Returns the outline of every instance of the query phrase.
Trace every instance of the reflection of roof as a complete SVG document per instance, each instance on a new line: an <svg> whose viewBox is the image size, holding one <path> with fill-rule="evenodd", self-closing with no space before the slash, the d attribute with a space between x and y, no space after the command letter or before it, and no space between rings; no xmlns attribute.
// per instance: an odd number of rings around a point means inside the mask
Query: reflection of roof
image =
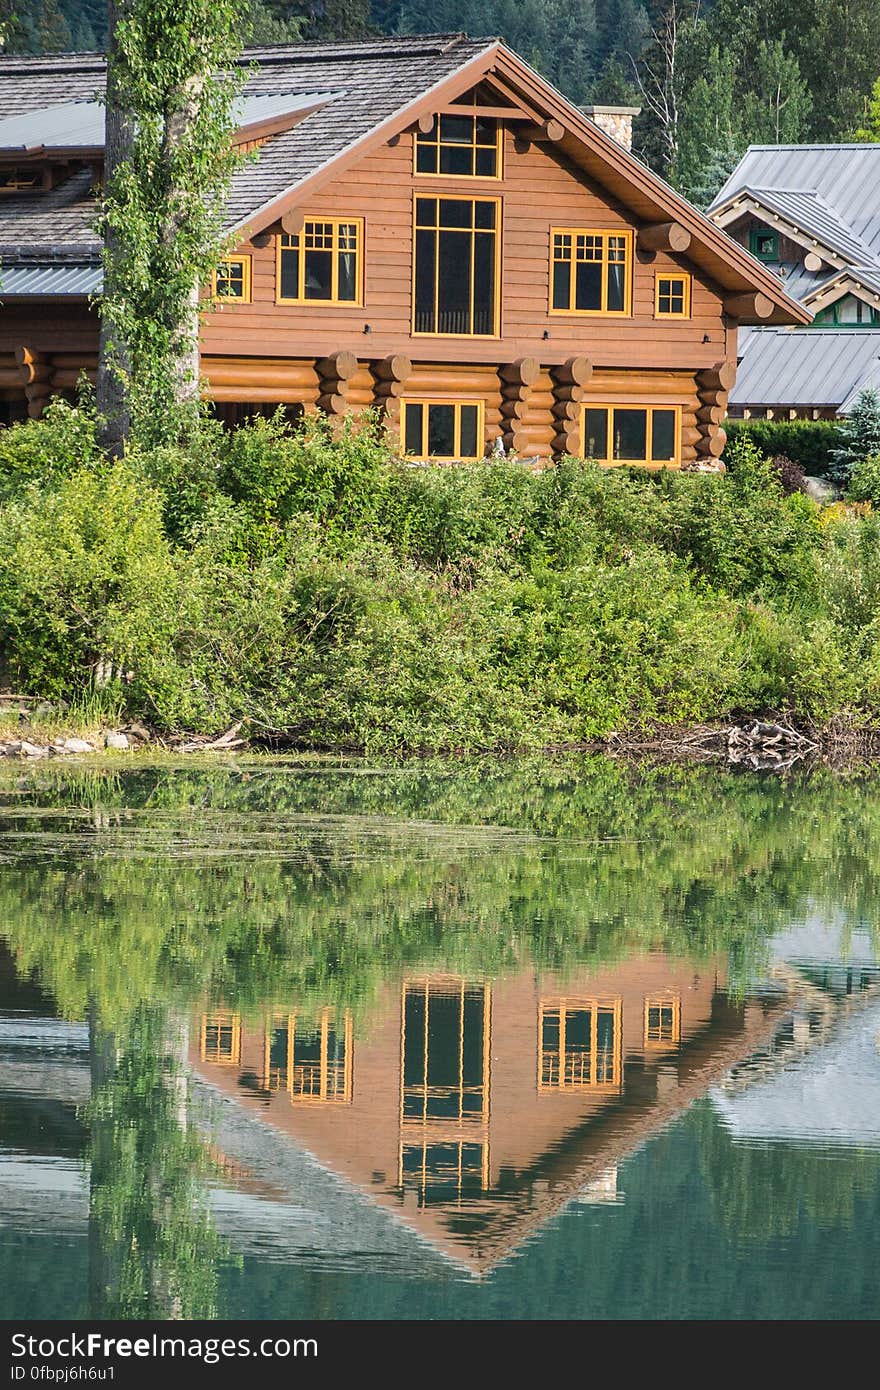
<svg viewBox="0 0 880 1390"><path fill-rule="evenodd" d="M856 243L869 248L868 260L880 259L880 144L794 145L759 145L750 147L711 205L710 212L720 207L745 188L773 190L777 197L781 190L810 193L832 212L833 225L824 223L825 215L818 202L800 205L800 216L813 217L833 235L833 226L843 226ZM853 259L862 260L864 256L854 255Z"/></svg>
<svg viewBox="0 0 880 1390"><path fill-rule="evenodd" d="M791 406L841 407L842 403L853 401L880 364L880 335L877 331L818 327L796 333L774 328L757 330L749 334L730 399L731 405L756 407Z"/></svg>
<svg viewBox="0 0 880 1390"><path fill-rule="evenodd" d="M874 1000L871 1005L845 1018L836 1036L817 1049L795 1057L784 1069L766 1079L754 1081L746 1089L732 1093L718 1089L711 1091L712 1102L735 1139L799 1141L844 1147L880 1146L880 1000Z"/></svg>

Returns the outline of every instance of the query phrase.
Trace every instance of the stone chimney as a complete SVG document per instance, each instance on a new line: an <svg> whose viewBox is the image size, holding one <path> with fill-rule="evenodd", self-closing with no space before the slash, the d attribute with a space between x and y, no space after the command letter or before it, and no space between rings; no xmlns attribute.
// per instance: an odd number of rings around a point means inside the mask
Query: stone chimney
<svg viewBox="0 0 880 1390"><path fill-rule="evenodd" d="M629 151L632 147L632 126L634 118L640 114L642 108L638 107L608 105L585 105L580 108L601 130Z"/></svg>

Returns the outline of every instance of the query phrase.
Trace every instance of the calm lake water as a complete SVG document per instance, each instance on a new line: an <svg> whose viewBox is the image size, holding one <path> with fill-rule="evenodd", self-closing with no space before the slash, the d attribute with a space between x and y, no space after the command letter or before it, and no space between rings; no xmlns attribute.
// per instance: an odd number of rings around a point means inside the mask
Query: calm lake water
<svg viewBox="0 0 880 1390"><path fill-rule="evenodd" d="M880 1304L880 774L814 772L784 779L705 768L644 770L600 760L422 764L393 769L261 762L116 770L61 764L0 770L0 1317L449 1318L877 1318Z"/></svg>

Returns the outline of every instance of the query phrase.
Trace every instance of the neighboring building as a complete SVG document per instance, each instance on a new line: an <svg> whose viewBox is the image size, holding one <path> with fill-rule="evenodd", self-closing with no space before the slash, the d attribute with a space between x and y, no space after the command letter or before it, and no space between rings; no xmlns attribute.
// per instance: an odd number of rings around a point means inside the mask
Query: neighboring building
<svg viewBox="0 0 880 1390"><path fill-rule="evenodd" d="M837 417L847 415L862 388L880 386L880 144L843 144L839 145L751 146L709 209L709 217L779 277L787 291L814 315L811 326L794 332L765 328L740 336L741 362L729 405L731 416Z"/></svg>
<svg viewBox="0 0 880 1390"><path fill-rule="evenodd" d="M758 263L497 41L448 35L252 50L243 61L257 65L241 103L236 141L260 154L236 174L228 204L228 225L241 239L215 276L216 311L203 315L202 368L209 396L229 422L277 405L338 416L376 405L415 458L478 458L501 442L525 457L586 453L604 462L686 467L724 452L723 420L735 371L738 324L806 324L810 314L788 296L772 270ZM0 403L8 419L39 415L51 393L72 390L81 371L96 374L97 318L88 298L101 288L99 245L91 226L103 159L103 61L92 55L0 58ZM624 140L627 111L606 112Z"/></svg>

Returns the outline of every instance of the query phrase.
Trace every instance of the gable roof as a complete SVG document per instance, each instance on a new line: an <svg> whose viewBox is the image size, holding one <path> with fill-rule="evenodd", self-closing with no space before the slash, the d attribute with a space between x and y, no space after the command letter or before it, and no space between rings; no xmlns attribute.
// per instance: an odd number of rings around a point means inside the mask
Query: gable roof
<svg viewBox="0 0 880 1390"><path fill-rule="evenodd" d="M872 383L880 370L880 335L877 331L817 327L800 333L778 328L762 329L748 334L730 400L732 406L764 408L777 406L833 408L840 414L847 414L862 388Z"/></svg>
<svg viewBox="0 0 880 1390"><path fill-rule="evenodd" d="M689 258L730 293L758 291L772 300L774 323L805 323L810 314L787 295L776 277L599 128L498 40L448 34L325 44L304 44L247 50L241 62L257 65L246 87L247 96L330 94L327 100L291 128L272 135L262 145L259 158L236 171L227 204L228 227L253 233L264 229L370 151L411 126L420 114L431 112L485 78L503 82L511 98L542 118L560 120L565 132L556 149L639 218L647 222L678 221L692 234ZM98 251L98 241L90 230L91 204L83 205L73 176L48 194L0 199L0 260L25 258L32 247L45 256L76 241ZM0 120L76 101L92 101L104 85L104 63L94 55L56 55L37 58L0 58Z"/></svg>
<svg viewBox="0 0 880 1390"><path fill-rule="evenodd" d="M744 199L748 199L771 212L777 214L795 228L812 236L826 248L851 263L871 261L872 250L842 219L817 191L809 189L767 188L746 186L740 188L722 203L713 206L716 217Z"/></svg>

